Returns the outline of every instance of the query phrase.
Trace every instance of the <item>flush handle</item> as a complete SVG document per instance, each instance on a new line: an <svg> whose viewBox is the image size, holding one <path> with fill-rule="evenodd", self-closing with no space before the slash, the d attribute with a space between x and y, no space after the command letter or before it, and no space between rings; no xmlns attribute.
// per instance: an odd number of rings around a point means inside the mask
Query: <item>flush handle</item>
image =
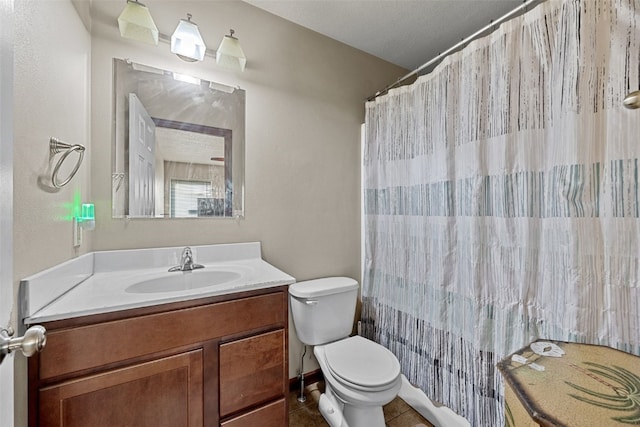
<svg viewBox="0 0 640 427"><path fill-rule="evenodd" d="M308 305L316 305L318 304L318 300L305 300L305 303Z"/></svg>
<svg viewBox="0 0 640 427"><path fill-rule="evenodd" d="M46 344L46 329L42 326L36 325L29 328L22 337L18 337L12 338L13 332L9 330L5 329L0 330L0 363L7 354L19 349L26 357L30 357L36 353L42 351Z"/></svg>

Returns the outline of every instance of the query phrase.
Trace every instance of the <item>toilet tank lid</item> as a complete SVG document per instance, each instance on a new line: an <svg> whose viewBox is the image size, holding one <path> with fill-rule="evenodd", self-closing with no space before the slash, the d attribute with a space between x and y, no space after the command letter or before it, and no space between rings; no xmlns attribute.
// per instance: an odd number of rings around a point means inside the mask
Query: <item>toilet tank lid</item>
<svg viewBox="0 0 640 427"><path fill-rule="evenodd" d="M344 292L350 291L358 288L358 282L353 279L346 277L331 277L327 278L324 278L294 283L289 288L289 293L293 296L299 298L312 298Z"/></svg>

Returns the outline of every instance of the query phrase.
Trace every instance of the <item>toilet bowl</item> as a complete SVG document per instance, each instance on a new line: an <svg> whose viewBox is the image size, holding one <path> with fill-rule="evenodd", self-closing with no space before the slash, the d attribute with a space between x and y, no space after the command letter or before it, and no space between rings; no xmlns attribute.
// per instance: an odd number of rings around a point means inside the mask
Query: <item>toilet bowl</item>
<svg viewBox="0 0 640 427"><path fill-rule="evenodd" d="M289 290L293 320L298 335L303 343L314 346L314 353L325 379L325 393L320 397L319 410L331 427L385 427L382 406L393 400L400 389L402 382L399 363L395 355L381 345L360 336L349 336L353 324L358 284L354 279L339 277L300 282L290 286Z"/></svg>
<svg viewBox="0 0 640 427"><path fill-rule="evenodd" d="M314 347L314 353L319 363L325 379L325 387L336 399L343 413L346 423L349 427L381 427L385 426L382 406L394 400L401 386L400 367L396 357L389 351L380 345L359 336L355 336L332 343Z"/></svg>

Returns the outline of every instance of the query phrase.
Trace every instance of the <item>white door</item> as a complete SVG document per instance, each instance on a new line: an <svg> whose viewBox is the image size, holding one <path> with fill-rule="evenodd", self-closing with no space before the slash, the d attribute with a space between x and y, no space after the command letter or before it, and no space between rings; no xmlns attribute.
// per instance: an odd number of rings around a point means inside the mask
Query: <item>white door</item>
<svg viewBox="0 0 640 427"><path fill-rule="evenodd" d="M9 324L13 302L13 280L12 263L13 235L12 212L13 188L13 168L12 164L13 136L13 53L14 28L13 15L14 0L0 0L0 329L6 328ZM13 408L14 404L14 383L13 379L14 371L14 356L8 355L0 365L0 426L14 426Z"/></svg>
<svg viewBox="0 0 640 427"><path fill-rule="evenodd" d="M129 216L155 216L155 211L155 133L155 124L135 93L129 93Z"/></svg>

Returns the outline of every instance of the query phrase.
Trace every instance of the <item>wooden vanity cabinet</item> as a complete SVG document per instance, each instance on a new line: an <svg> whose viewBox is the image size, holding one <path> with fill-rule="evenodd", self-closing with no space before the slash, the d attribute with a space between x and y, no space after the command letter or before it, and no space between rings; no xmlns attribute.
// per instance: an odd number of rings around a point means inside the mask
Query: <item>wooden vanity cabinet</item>
<svg viewBox="0 0 640 427"><path fill-rule="evenodd" d="M223 426L228 427L258 426L279 427L288 425L287 393L288 389L288 353L287 286L221 297L217 297L43 323L47 331L47 344L43 352L29 359L29 426L92 427L140 426L169 427Z"/></svg>

